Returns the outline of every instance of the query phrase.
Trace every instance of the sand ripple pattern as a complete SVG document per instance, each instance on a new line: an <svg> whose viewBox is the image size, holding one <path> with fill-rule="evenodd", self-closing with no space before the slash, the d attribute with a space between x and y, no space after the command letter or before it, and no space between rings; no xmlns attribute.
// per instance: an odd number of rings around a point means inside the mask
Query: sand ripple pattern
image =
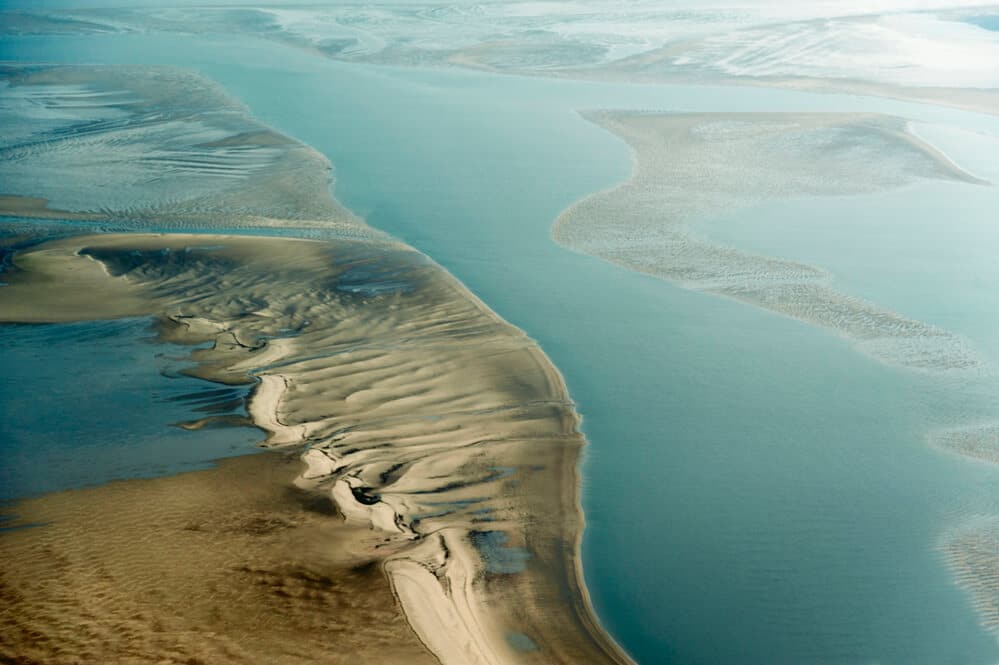
<svg viewBox="0 0 999 665"><path fill-rule="evenodd" d="M108 234L52 241L16 253L7 288L0 289L0 310L7 319L38 320L61 316L98 319L142 312L157 317L161 337L198 346L192 352L196 375L228 385L257 381L248 410L255 424L268 432L266 446L300 451L307 467L296 483L306 492L328 497L347 524L372 530L359 557L382 565L415 633L444 665L527 663L629 663L594 621L581 580L577 550L582 527L576 466L583 439L562 379L533 341L500 319L425 256L398 244L351 241L326 242L227 236ZM85 303L84 310L60 308L58 299Z"/></svg>
<svg viewBox="0 0 999 665"><path fill-rule="evenodd" d="M967 457L994 464L999 464L999 424L986 424L979 426L938 432L930 437L932 443L938 447Z"/></svg>
<svg viewBox="0 0 999 665"><path fill-rule="evenodd" d="M984 626L994 634L999 634L999 519L994 516L982 516L968 520L959 528L946 537L942 548L944 555L953 570L957 583L971 594L972 602Z"/></svg>
<svg viewBox="0 0 999 665"><path fill-rule="evenodd" d="M836 291L831 276L815 267L717 245L691 231L688 225L771 199L872 193L928 178L976 182L929 146L906 133L904 121L891 117L851 114L663 114L628 112L587 113L589 119L625 139L634 150L635 165L631 180L613 189L592 195L566 210L553 226L553 238L567 247L675 282L687 288L719 294L831 330L854 343L859 350L883 362L929 371L973 368L981 362L960 336Z"/></svg>
<svg viewBox="0 0 999 665"><path fill-rule="evenodd" d="M344 235L375 235L328 196L331 166L323 155L252 120L244 108L213 83L193 73L168 67L94 67L0 66L0 115L5 131L0 143L0 215L107 221L124 228L196 228L271 227L292 221L298 226L330 229Z"/></svg>

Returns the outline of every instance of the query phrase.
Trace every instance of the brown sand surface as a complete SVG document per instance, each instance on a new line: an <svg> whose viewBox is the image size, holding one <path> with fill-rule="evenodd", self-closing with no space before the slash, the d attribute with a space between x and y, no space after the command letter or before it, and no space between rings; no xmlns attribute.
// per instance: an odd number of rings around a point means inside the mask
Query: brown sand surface
<svg viewBox="0 0 999 665"><path fill-rule="evenodd" d="M259 382L250 397L249 416L268 433L266 446L296 451L307 464L296 480L291 472L285 479L328 499L353 530L331 532L320 562L360 549L363 555L347 557L351 566L375 561L372 574L386 575L412 629L443 665L527 663L625 663L630 661L596 623L582 580L578 553L582 529L577 463L584 442L562 378L533 341L495 315L447 273L416 252L398 243L343 240L336 242L212 235L104 234L54 240L15 252L0 299L0 320L59 321L139 315L154 316L163 339L200 346L191 351L195 375L223 383ZM297 532L271 539L276 560L283 560ZM41 602L30 585L20 590L28 602ZM65 307L53 296L65 290L74 296ZM369 638L388 648L395 641L370 634ZM203 546L213 551L231 547L209 540ZM121 538L143 537L117 525ZM76 645L56 640L54 644L75 654ZM20 531L28 541L45 530ZM32 575L15 572L16 580L30 582ZM335 649L352 654L351 641ZM256 637L266 642L266 624ZM343 568L350 581L359 573ZM170 586L169 575L155 577ZM315 543L327 536L318 529Z"/></svg>
<svg viewBox="0 0 999 665"><path fill-rule="evenodd" d="M292 486L289 481L303 466L294 455L270 453L223 460L216 468L164 478L118 481L97 487L58 493L22 501L13 508L21 523L41 525L0 533L0 662L25 664L116 663L241 663L282 664L327 663L436 663L409 627L378 564L377 536L369 529L345 524L327 497Z"/></svg>

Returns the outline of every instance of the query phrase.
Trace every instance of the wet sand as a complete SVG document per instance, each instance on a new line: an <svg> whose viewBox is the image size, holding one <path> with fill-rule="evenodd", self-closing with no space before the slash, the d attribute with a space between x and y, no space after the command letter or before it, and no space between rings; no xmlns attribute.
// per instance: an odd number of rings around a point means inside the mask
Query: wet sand
<svg viewBox="0 0 999 665"><path fill-rule="evenodd" d="M942 537L940 549L954 573L956 582L971 595L972 601L984 627L994 634L999 635L999 514L983 514L964 519ZM973 463L999 465L999 425L990 423L975 426L932 433L929 438L931 444L942 450L965 457Z"/></svg>
<svg viewBox="0 0 999 665"><path fill-rule="evenodd" d="M856 349L884 363L927 372L990 372L988 364L958 335L838 291L832 276L810 265L755 254L715 244L690 228L708 228L712 219L774 198L852 195L898 188L922 179L948 180L975 185L988 185L957 168L946 156L907 132L902 119L874 115L812 114L675 114L601 112L586 117L625 140L633 148L634 168L631 179L615 188L592 195L566 210L552 227L555 240L572 249L697 290L731 298L826 329L850 341ZM983 515L969 519L961 518L941 539L940 552L953 571L956 583L969 592L984 627L999 633L999 526L994 515ZM999 463L999 428L993 423L930 433L930 445L978 463Z"/></svg>
<svg viewBox="0 0 999 665"><path fill-rule="evenodd" d="M280 11L269 8L199 8L195 11L146 9L102 9L4 13L5 31L11 34L83 34L152 31L191 33L209 31L266 39L322 57L349 62L411 66L449 66L516 75L640 83L766 87L882 97L991 114L999 113L999 91L973 67L951 73L966 77L955 82L945 68L928 67L926 62L899 63L900 57L878 19L892 17L893 12L847 16L833 7L826 17L804 18L794 10L766 21L739 21L739 10L727 11L718 8L634 7L619 12L595 5L583 15L553 11L553 16L486 11L478 15L458 7L442 9L417 4L415 8L374 10L361 6ZM956 49L954 38L927 39L924 48L943 52ZM932 12L947 22L966 22L968 9ZM891 36L904 42L924 38L920 31L903 31ZM719 21L717 30L691 30L695 15L707 24ZM862 64L880 61L891 64L872 69ZM674 26L665 33L654 29L657 24ZM987 50L977 55L987 60L991 53ZM913 17L911 7L899 16Z"/></svg>

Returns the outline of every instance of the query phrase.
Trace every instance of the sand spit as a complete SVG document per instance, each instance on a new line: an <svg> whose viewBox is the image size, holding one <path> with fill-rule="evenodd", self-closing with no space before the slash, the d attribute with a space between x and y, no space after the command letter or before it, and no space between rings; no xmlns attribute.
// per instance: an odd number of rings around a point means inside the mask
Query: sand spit
<svg viewBox="0 0 999 665"><path fill-rule="evenodd" d="M757 255L712 243L691 231L688 224L771 199L859 194L899 187L920 179L939 179L973 183L982 182L964 173L932 147L906 132L903 119L867 114L665 114L630 112L586 113L587 118L629 142L636 162L630 179L618 187L589 196L567 209L554 223L552 235L563 246L678 283L685 287L730 297L828 329L852 341L863 352L886 363L931 370L971 368L980 362L959 336L836 291L828 273L808 265Z"/></svg>
<svg viewBox="0 0 999 665"><path fill-rule="evenodd" d="M332 165L319 153L253 120L245 108L212 82L190 71L167 67L113 66L0 66L0 115L5 129L0 144L0 216L105 221L119 228L266 228L294 223L296 227L322 229L335 236L369 237L378 235L328 196Z"/></svg>
<svg viewBox="0 0 999 665"><path fill-rule="evenodd" d="M258 380L249 411L255 423L269 432L266 445L300 452L306 464L296 483L304 494L330 498L350 537L311 542L329 557L376 563L385 573L417 637L445 665L528 663L621 663L629 661L596 624L582 582L578 551L582 526L576 465L583 441L561 377L530 338L502 321L446 273L418 253L395 243L350 241L326 242L229 236L109 234L50 241L16 253L0 294L0 315L6 320L55 321L153 314L165 339L209 346L191 350L199 376L228 384ZM48 602L54 584L68 597L86 597L93 579L63 575L57 563L50 572L23 576L14 569L4 570L4 589L32 619L48 663L75 644L62 640L75 612L85 611L95 631L114 630L100 609ZM205 662L286 662L249 655L225 645L242 638L222 630L225 621L183 629L212 631L214 649ZM86 490L94 498L127 486L138 494L185 481L180 477ZM14 547L10 539L54 538L46 528L0 535L0 547ZM46 521L45 497L17 511L26 519ZM364 620L388 636L396 630L373 613ZM117 643L100 638L87 646L114 656ZM144 610L135 631L152 631L157 617ZM101 557L119 557L118 549L86 553L99 572ZM165 575L143 580L150 598L169 591L154 588ZM237 547L226 571L248 565ZM154 644L187 644L195 638L186 633ZM329 642L301 642L316 656ZM254 640L266 638L266 624L253 626ZM138 537L156 524L144 524L137 510ZM309 571L349 587L337 574ZM53 543L48 562L64 556ZM400 662L374 658L352 662Z"/></svg>

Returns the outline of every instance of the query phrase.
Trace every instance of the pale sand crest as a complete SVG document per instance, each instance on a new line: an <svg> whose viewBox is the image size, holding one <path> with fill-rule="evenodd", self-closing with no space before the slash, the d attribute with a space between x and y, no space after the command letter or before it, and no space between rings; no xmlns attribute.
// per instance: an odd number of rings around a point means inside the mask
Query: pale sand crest
<svg viewBox="0 0 999 665"><path fill-rule="evenodd" d="M829 329L853 342L858 349L883 362L930 370L971 368L981 362L959 336L837 291L827 273L809 265L762 256L715 244L690 231L689 224L772 199L856 194L886 190L926 178L978 183L933 148L907 133L902 119L866 114L673 114L626 112L586 113L587 118L625 140L634 151L634 170L629 180L615 188L589 196L564 211L553 226L552 235L561 245L695 289L725 296Z"/></svg>
<svg viewBox="0 0 999 665"><path fill-rule="evenodd" d="M307 467L297 479L300 490L330 497L348 526L357 525L365 537L309 541L335 559L344 546L351 560L380 562L413 630L442 664L455 665L522 663L623 663L629 660L598 627L583 587L578 553L582 526L577 465L583 439L562 379L533 341L501 320L445 272L414 251L395 243L343 241L335 243L228 236L107 234L52 241L17 252L0 293L0 316L9 321L53 321L153 314L164 338L183 343L212 343L192 351L199 376L231 384L259 379L249 410L255 423L269 432L267 445L302 450ZM24 566L4 572L5 587L33 619L49 662L64 662L66 603L48 604L46 569ZM80 555L97 568L137 552L125 542L108 551L97 538L85 546L74 536L73 547L87 547ZM278 662L245 657L236 649L211 653L211 662ZM155 633L155 612L129 624L138 636ZM59 580L67 593L86 593L83 577ZM222 650L232 637L214 622L212 646ZM47 515L44 498L20 511L26 516ZM167 488L171 479L128 483L138 497L150 481ZM100 610L88 611L88 621L110 630ZM15 532L19 540L46 533L44 528ZM137 539L153 528L138 517ZM23 547L4 535L0 547ZM158 579L142 579L154 596ZM106 655L115 656L120 645L108 643ZM87 644L101 653L99 640ZM86 496L102 497L100 487Z"/></svg>
<svg viewBox="0 0 999 665"><path fill-rule="evenodd" d="M97 220L99 229L283 227L336 239L334 243L209 235L95 235L40 243L24 236L32 227L10 220L14 257L0 289L0 320L26 322L154 316L161 337L184 344L209 343L192 351L195 375L224 383L258 382L248 410L255 423L268 432L267 445L300 452L306 464L296 485L306 495L330 498L340 519L299 522L292 507L277 517L302 530L280 530L252 544L216 536L203 543L204 576L190 571L199 543L175 532L191 506L177 503L164 512L160 493L187 492L190 483L235 482L237 495L255 477L239 482L243 461L226 462L219 470L43 497L16 508L28 522L54 520L51 526L0 535L0 548L36 548L1 573L12 609L3 620L16 627L20 640L1 644L11 657L23 658L26 641L41 662L75 662L77 650L87 661L142 661L144 647L172 662L426 662L427 656L388 619L392 608L381 597L355 618L329 617L329 625L358 633L331 640L317 627L324 613L364 606L365 599L346 600L364 581L380 588L366 566L385 573L417 638L443 664L629 662L595 621L578 566L582 519L576 466L583 440L560 376L531 339L499 319L443 270L409 247L389 241L329 198L330 164L318 153L252 120L244 108L205 78L168 67L3 67L0 213L16 217ZM255 521L240 504L230 505L228 487L200 499L218 520ZM192 548L168 575L159 560L148 567L154 575L128 563L157 556L164 538ZM93 538L78 537L59 503L86 502ZM209 579L220 591L216 600L159 604ZM100 587L101 604L91 608L89 571L113 571ZM279 533L310 543L288 566L275 568L296 546ZM124 641L110 638L122 630L123 609L139 604ZM255 579L273 591L265 599L240 591ZM153 507L122 510L117 492ZM281 503L275 484L258 499L263 504ZM303 609L303 602L334 603L333 607ZM71 630L82 620L89 629L83 636ZM70 575L52 560L72 563Z"/></svg>

